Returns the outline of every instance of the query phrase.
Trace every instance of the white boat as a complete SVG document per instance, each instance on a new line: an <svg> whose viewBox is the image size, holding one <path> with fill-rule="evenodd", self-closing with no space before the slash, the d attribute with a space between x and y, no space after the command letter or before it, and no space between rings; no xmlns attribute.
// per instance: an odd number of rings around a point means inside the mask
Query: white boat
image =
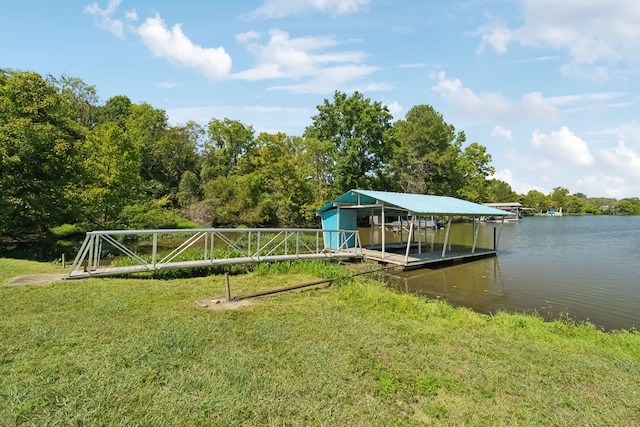
<svg viewBox="0 0 640 427"><path fill-rule="evenodd" d="M552 209L548 209L546 213L546 216L563 216L562 207L558 209L560 210Z"/></svg>

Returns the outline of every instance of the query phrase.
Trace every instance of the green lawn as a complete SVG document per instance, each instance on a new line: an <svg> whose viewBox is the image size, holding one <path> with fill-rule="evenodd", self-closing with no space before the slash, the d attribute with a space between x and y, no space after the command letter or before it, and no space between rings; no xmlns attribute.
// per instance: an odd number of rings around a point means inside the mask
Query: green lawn
<svg viewBox="0 0 640 427"><path fill-rule="evenodd" d="M491 317L408 295L399 294L362 275L352 280L253 299L250 306L220 312L200 307L195 301L225 294L224 276L168 280L136 278L96 279L60 282L42 286L1 286L15 275L60 272L61 267L0 258L0 425L393 425L599 425L640 425L640 334L633 332L604 333L589 325L576 325L561 321L545 323L539 318L501 313ZM339 273L336 267L310 263L267 269L230 277L234 295L302 283Z"/></svg>

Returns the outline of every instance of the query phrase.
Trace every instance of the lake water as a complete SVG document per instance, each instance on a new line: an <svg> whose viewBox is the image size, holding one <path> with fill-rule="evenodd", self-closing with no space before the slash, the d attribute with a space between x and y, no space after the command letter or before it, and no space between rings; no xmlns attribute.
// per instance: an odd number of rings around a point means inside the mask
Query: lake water
<svg viewBox="0 0 640 427"><path fill-rule="evenodd" d="M578 321L588 321L605 330L640 328L640 217L624 216L588 216L580 217L565 216L561 217L526 217L519 223L504 224L500 237L497 257L437 268L428 268L405 272L394 272L388 276L389 284L394 288L434 298L441 298L455 305L465 306L483 313L494 313L500 310L516 312L535 313L547 319L568 316ZM482 223L480 231L479 246L492 247L493 229L500 224ZM470 224L452 224L452 236L471 236ZM439 230L426 237L440 241L446 231Z"/></svg>

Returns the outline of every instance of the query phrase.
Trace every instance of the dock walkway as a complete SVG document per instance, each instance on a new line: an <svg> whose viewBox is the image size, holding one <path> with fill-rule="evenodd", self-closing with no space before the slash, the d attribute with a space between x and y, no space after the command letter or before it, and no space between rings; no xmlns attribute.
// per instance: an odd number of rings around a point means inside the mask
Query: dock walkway
<svg viewBox="0 0 640 427"><path fill-rule="evenodd" d="M66 278L73 279L102 276L112 276L163 270L218 266L264 262L290 261L304 259L363 258L358 231L350 230L305 229L212 229L178 230L113 230L88 232Z"/></svg>

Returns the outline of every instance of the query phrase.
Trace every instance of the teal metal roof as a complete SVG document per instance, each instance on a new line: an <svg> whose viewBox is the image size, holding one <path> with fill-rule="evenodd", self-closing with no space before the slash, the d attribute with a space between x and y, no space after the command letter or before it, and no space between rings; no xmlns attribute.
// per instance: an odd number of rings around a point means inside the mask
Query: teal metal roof
<svg viewBox="0 0 640 427"><path fill-rule="evenodd" d="M512 216L514 213L451 197L390 192L363 190L351 190L335 199L318 210L319 213L338 207L357 209L362 209L382 206L400 209L416 215L453 215L476 216Z"/></svg>

